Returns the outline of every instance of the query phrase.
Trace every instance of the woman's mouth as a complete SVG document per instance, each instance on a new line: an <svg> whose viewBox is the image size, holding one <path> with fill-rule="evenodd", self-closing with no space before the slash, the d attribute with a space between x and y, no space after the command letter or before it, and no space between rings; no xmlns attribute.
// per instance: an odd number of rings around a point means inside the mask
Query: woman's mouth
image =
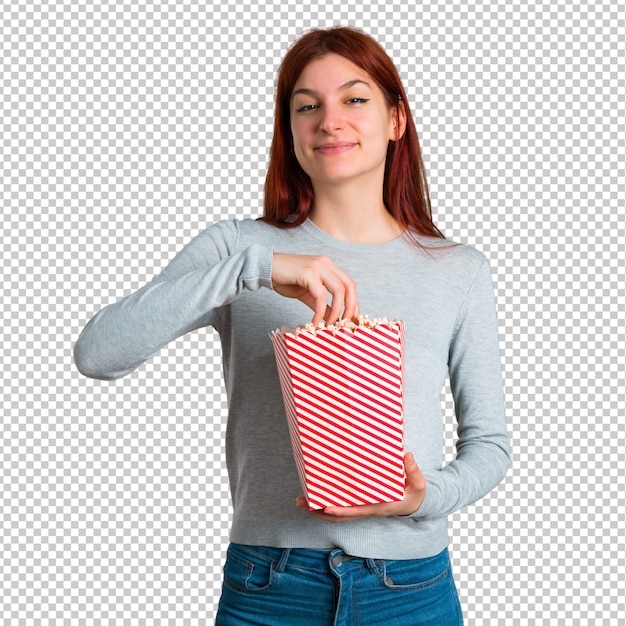
<svg viewBox="0 0 626 626"><path fill-rule="evenodd" d="M337 142L335 143L330 143L324 144L315 148L316 151L323 155L328 155L328 156L342 153L350 150L356 146L356 143L348 142Z"/></svg>

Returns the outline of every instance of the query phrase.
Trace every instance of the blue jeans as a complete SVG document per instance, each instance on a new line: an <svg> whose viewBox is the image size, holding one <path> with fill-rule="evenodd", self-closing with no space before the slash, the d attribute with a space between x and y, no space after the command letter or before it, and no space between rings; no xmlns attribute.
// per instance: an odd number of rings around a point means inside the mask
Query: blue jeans
<svg viewBox="0 0 626 626"><path fill-rule="evenodd" d="M283 549L230 543L224 568L224 581L215 626L376 626L457 626L463 624L462 612L452 574L447 549L432 558L409 560L384 560L352 557L339 549L325 552L305 549Z"/></svg>

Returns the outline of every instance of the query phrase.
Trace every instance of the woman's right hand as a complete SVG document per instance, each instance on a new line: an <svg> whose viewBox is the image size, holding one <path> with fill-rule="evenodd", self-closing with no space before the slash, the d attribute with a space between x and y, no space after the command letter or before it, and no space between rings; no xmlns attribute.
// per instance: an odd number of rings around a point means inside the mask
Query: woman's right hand
<svg viewBox="0 0 626 626"><path fill-rule="evenodd" d="M314 311L312 322L316 326L323 318L329 325L341 319L351 319L359 316L359 308L356 285L353 279L326 257L281 253L273 253L272 284L275 291L283 296L298 299ZM328 300L329 293L332 299L329 307Z"/></svg>

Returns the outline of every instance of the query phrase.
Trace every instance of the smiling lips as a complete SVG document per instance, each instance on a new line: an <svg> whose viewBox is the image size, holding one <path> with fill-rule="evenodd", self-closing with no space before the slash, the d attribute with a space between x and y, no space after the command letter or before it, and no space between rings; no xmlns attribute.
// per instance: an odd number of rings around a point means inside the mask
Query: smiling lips
<svg viewBox="0 0 626 626"><path fill-rule="evenodd" d="M356 143L346 142L337 142L335 143L330 143L324 144L315 148L315 150L323 155L333 155L342 153L347 151L351 149L357 145Z"/></svg>

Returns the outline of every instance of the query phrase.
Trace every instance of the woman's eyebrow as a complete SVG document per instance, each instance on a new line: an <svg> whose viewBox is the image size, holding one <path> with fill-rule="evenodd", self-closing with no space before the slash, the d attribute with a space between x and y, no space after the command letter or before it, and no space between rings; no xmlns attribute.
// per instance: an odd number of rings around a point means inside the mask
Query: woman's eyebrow
<svg viewBox="0 0 626 626"><path fill-rule="evenodd" d="M344 90L349 88L357 84L363 84L370 88L369 83L361 79L355 79L347 82L342 85L338 88L338 91ZM310 95L318 95L316 91L311 89L303 88L295 90L292 94L292 98L299 94Z"/></svg>

